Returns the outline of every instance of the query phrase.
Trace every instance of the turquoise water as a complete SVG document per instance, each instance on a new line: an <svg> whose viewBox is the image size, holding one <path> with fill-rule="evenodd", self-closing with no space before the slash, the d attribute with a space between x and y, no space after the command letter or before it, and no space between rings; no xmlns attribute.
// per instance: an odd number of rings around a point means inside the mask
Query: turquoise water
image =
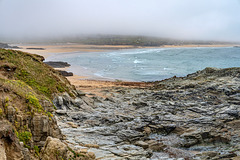
<svg viewBox="0 0 240 160"><path fill-rule="evenodd" d="M86 76L96 79L100 79L105 78L114 80L114 79L134 81L152 81L165 79L174 76L184 76L191 73L201 70L207 67L227 68L230 67L240 67L240 48L234 47L214 48L194 48L167 48L145 49L131 49L110 51L106 52L86 53L75 52L67 53L59 53L55 54L46 60L63 61L67 62L71 64L69 71L72 71L75 75Z"/></svg>

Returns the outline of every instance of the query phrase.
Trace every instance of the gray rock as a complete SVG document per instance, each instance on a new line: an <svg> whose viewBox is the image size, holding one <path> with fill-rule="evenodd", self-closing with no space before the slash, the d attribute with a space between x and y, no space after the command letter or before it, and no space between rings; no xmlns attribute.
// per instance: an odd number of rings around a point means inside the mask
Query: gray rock
<svg viewBox="0 0 240 160"><path fill-rule="evenodd" d="M169 153L177 159L195 157L189 150L198 152L211 151L217 154L214 158L220 153L231 153L229 147L235 149L240 142L239 103L240 99L238 94L240 87L240 68L224 69L206 68L205 70L196 72L186 77L172 78L159 82L155 82L155 86L150 89L124 88L108 88L103 90L104 98L95 96L91 98L84 96L79 96L76 100L66 95L57 98L54 104L58 105L62 104L58 108L67 112L62 115L58 110L59 122L64 123L67 121L72 121L80 126L76 129L69 128L62 124L62 130L66 136L67 141L74 144L95 144L100 145L98 149L94 149L101 158L106 154L106 159L147 159L151 157L152 159L170 158ZM155 151L152 158L148 151ZM196 158L200 158L200 155L195 155ZM154 138L152 134L157 134Z"/></svg>

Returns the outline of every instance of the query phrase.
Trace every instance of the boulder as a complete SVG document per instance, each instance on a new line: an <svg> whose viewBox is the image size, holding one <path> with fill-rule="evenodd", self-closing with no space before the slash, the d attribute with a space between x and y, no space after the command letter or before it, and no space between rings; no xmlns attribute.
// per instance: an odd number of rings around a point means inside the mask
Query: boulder
<svg viewBox="0 0 240 160"><path fill-rule="evenodd" d="M141 147L145 149L147 149L149 147L148 143L142 141L138 141L134 144Z"/></svg>
<svg viewBox="0 0 240 160"><path fill-rule="evenodd" d="M10 122L14 122L15 118L15 113L16 111L14 107L10 106L8 106L7 109L7 118Z"/></svg>
<svg viewBox="0 0 240 160"><path fill-rule="evenodd" d="M33 130L32 132L33 136L33 140L37 142L41 141L47 138L48 132L49 127L48 118L47 116L42 116L41 115L33 117Z"/></svg>
<svg viewBox="0 0 240 160"><path fill-rule="evenodd" d="M83 152L79 151L79 152L72 149L58 139L50 137L48 137L44 146L42 150L41 151L40 156L42 160L50 160L69 159L82 160L91 160L95 159L95 157L94 153L90 152Z"/></svg>
<svg viewBox="0 0 240 160"><path fill-rule="evenodd" d="M58 139L50 137L48 137L43 148L42 149L40 155L41 158L42 156L42 160L50 160L67 159L67 154L68 150L67 145L66 145L63 143Z"/></svg>
<svg viewBox="0 0 240 160"><path fill-rule="evenodd" d="M36 142L45 141L48 136L51 136L55 138L62 138L62 135L60 130L56 123L54 121L50 121L48 117L46 116L40 115L36 115L38 116L34 116L32 122L32 133L34 142Z"/></svg>

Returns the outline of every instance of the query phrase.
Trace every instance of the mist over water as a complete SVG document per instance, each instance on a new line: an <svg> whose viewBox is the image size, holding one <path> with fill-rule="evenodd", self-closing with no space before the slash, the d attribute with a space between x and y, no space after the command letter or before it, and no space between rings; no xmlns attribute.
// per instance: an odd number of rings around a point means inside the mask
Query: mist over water
<svg viewBox="0 0 240 160"><path fill-rule="evenodd" d="M227 68L230 67L240 67L240 48L234 47L227 47L225 48L167 48L145 49L133 49L113 51L109 52L91 53L77 53L79 52L57 54L47 59L48 60L66 61L71 64L70 70L75 74L82 76L86 76L91 79L100 79L104 78L113 80L120 79L118 80L139 81L152 81L161 80L175 76L185 76L192 73L203 69L207 67Z"/></svg>
<svg viewBox="0 0 240 160"><path fill-rule="evenodd" d="M106 34L123 35L141 35L181 39L231 41L240 41L240 5L239 0L180 0L100 0L43 0L39 1L29 0L0 0L0 41L11 42L11 41L20 42L26 41L31 42L38 40L43 42L50 39L64 40L67 37L80 37L84 35Z"/></svg>

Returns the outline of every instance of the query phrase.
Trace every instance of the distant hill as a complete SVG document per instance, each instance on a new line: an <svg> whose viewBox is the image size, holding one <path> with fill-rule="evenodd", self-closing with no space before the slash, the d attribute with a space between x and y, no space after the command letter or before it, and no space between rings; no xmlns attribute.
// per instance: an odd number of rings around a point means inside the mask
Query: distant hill
<svg viewBox="0 0 240 160"><path fill-rule="evenodd" d="M153 46L172 45L229 45L236 45L240 44L239 42L214 41L194 40L187 40L175 39L167 38L155 37L147 36L127 35L77 35L73 36L67 36L55 38L34 39L22 40L21 43L41 44L64 43L77 43L89 45L124 45L145 46ZM17 46L10 46L6 44L2 43L0 43L0 48L14 48ZM16 43L18 42L11 41L8 43Z"/></svg>
<svg viewBox="0 0 240 160"><path fill-rule="evenodd" d="M81 39L77 40L81 43L85 44L102 45L126 45L145 46L153 46L172 45L204 45L223 44L231 44L230 42L226 42L208 41L195 41L179 40L164 38L149 37L141 36L93 36L89 37L85 37Z"/></svg>
<svg viewBox="0 0 240 160"><path fill-rule="evenodd" d="M166 38L153 37L143 36L139 36L119 35L90 35L92 36L85 35L81 35L83 36L70 37L66 37L57 39L53 39L45 41L43 42L50 43L69 43L67 42L74 43L78 43L90 45L124 45L145 46L153 46L172 45L211 45L232 44L237 44L232 42L213 41L191 40L181 40Z"/></svg>

